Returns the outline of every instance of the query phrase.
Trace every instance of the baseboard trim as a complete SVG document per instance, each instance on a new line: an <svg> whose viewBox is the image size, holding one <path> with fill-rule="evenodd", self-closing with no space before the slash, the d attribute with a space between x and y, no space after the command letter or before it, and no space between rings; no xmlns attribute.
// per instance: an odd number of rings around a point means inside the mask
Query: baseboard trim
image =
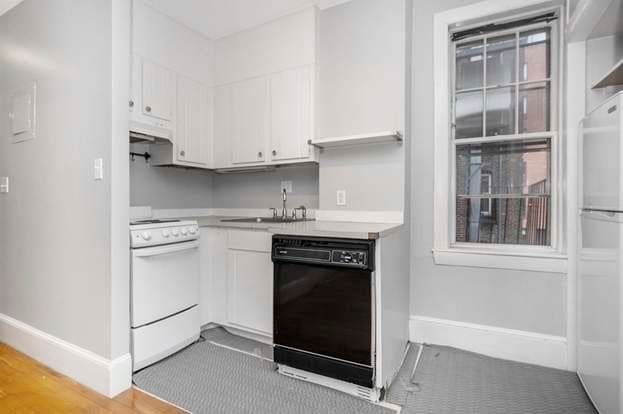
<svg viewBox="0 0 623 414"><path fill-rule="evenodd" d="M564 337L469 323L429 317L412 315L409 323L410 338L411 342L449 346L494 357L564 370L568 369L568 356L567 341Z"/></svg>
<svg viewBox="0 0 623 414"><path fill-rule="evenodd" d="M44 332L4 314L0 314L0 340L10 346L62 374L101 394L111 398L131 387L132 369L131 357L129 353L112 360L104 358L99 355Z"/></svg>

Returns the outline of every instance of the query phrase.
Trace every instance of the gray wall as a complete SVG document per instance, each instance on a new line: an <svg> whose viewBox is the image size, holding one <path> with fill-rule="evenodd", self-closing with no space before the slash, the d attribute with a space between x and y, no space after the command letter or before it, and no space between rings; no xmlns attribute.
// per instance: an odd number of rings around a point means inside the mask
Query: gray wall
<svg viewBox="0 0 623 414"><path fill-rule="evenodd" d="M319 15L317 57L318 68L317 85L317 136L322 138L394 130L405 131L405 82L406 6L405 0L358 0L321 11ZM320 154L320 208L326 210L404 210L404 145L392 144L353 147L336 150L326 150ZM346 190L347 206L336 206L336 190Z"/></svg>
<svg viewBox="0 0 623 414"><path fill-rule="evenodd" d="M213 208L212 195L213 180L211 173L202 170L167 167L153 167L142 158L136 157L134 162L130 162L130 205L135 206L150 206L155 209ZM131 146L133 152L143 153L149 150L149 145L135 144Z"/></svg>
<svg viewBox="0 0 623 414"><path fill-rule="evenodd" d="M566 311L566 275L558 274L461 267L439 266L434 264L431 252L433 240L433 151L434 146L433 65L433 13L477 2L477 0L439 0L432 2L415 2L414 17L413 62L412 141L412 253L411 314L557 335L565 335Z"/></svg>
<svg viewBox="0 0 623 414"><path fill-rule="evenodd" d="M55 336L103 356L109 356L110 265L111 198L110 194L111 118L111 64L102 64L111 61L111 3L105 0L70 0L46 1L26 0L0 18L0 176L10 176L11 192L0 196L0 312ZM37 80L37 139L9 145L8 99L14 91L32 82ZM104 157L105 180L93 181L93 161Z"/></svg>
<svg viewBox="0 0 623 414"><path fill-rule="evenodd" d="M293 192L288 195L287 207L291 208L303 205L309 208L318 209L318 166L313 164L308 166L288 167L279 168L274 171L257 173L213 175L213 208L250 208L267 209L271 207L279 208L282 204L280 192L281 186L281 181L292 181Z"/></svg>

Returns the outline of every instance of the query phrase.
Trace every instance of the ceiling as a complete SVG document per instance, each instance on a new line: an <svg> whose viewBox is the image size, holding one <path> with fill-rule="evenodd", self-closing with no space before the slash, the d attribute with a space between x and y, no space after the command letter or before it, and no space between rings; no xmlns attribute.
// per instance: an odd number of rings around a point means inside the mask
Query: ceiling
<svg viewBox="0 0 623 414"><path fill-rule="evenodd" d="M156 9L183 24L211 39L222 37L243 30L248 29L282 16L301 10L312 5L316 5L321 8L327 8L350 0L174 0L143 0Z"/></svg>
<svg viewBox="0 0 623 414"><path fill-rule="evenodd" d="M214 39L256 26L274 19L303 9L312 5L317 5L322 10L351 0L143 0L156 9L209 38ZM23 0L0 0L0 16L4 13Z"/></svg>

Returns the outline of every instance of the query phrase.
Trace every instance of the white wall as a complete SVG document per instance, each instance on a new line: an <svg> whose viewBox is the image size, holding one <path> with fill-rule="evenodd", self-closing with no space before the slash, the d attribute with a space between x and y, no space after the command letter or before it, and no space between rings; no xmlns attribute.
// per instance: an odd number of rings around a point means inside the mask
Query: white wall
<svg viewBox="0 0 623 414"><path fill-rule="evenodd" d="M431 252L433 240L433 139L434 135L433 88L433 17L434 13L478 2L474 0L440 0L433 2L415 2L414 9L412 131L412 198L412 244L411 313L416 315L547 334L564 336L566 328L566 275L545 273L461 267L439 266L434 264Z"/></svg>
<svg viewBox="0 0 623 414"><path fill-rule="evenodd" d="M0 18L0 175L11 177L11 193L0 195L0 312L52 335L105 357L110 356L111 192L110 179L112 123L111 118L111 3L103 0L60 0L54 2L27 0ZM18 144L8 144L8 99L14 90L32 82L37 81L37 139ZM93 181L93 160L104 158L104 181Z"/></svg>
<svg viewBox="0 0 623 414"><path fill-rule="evenodd" d="M280 18L254 28L215 40L215 67L214 71L215 85L221 85L315 63L315 36L316 14L315 9L311 7L303 11Z"/></svg>
<svg viewBox="0 0 623 414"><path fill-rule="evenodd" d="M318 21L316 131L318 138L395 130L405 131L406 12L405 0L376 1L372 0L358 0L320 11ZM394 144L385 144L323 151L320 155L320 208L326 210L404 210L404 145ZM347 206L336 206L336 190L347 190Z"/></svg>
<svg viewBox="0 0 623 414"><path fill-rule="evenodd" d="M144 0L133 0L133 17L132 44L133 52L147 59L164 66L177 73L183 74L199 82L212 86L214 69L213 64L214 45L212 41L155 10L147 5Z"/></svg>

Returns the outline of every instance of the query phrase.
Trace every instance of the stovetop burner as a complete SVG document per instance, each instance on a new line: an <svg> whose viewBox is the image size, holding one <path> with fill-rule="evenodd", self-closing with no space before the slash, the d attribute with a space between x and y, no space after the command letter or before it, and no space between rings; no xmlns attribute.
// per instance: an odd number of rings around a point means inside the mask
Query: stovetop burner
<svg viewBox="0 0 623 414"><path fill-rule="evenodd" d="M141 220L129 223L132 225L150 224L171 223L179 222L182 220L176 219L150 219L146 220Z"/></svg>

